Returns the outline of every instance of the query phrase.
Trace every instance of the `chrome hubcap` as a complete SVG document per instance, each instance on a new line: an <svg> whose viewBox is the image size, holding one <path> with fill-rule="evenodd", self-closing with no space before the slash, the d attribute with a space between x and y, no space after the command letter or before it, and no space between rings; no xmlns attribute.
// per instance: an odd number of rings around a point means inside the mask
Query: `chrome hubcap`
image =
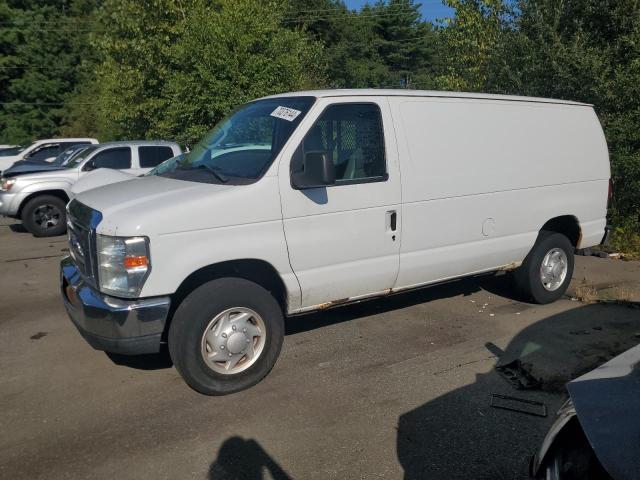
<svg viewBox="0 0 640 480"><path fill-rule="evenodd" d="M217 315L208 325L203 334L201 341L201 352L203 360L215 372L225 374L235 374L245 370L255 363L264 349L266 338L266 329L263 319L254 311L245 307L235 307L226 310Z"/></svg>
<svg viewBox="0 0 640 480"><path fill-rule="evenodd" d="M44 204L37 207L33 213L34 222L43 228L47 229L55 227L60 221L61 213L59 209L53 205L48 204Z"/></svg>
<svg viewBox="0 0 640 480"><path fill-rule="evenodd" d="M555 291L563 284L566 278L568 269L568 261L566 253L562 250L558 248L554 248L546 254L542 262L540 270L540 275L541 281L545 289L549 291Z"/></svg>

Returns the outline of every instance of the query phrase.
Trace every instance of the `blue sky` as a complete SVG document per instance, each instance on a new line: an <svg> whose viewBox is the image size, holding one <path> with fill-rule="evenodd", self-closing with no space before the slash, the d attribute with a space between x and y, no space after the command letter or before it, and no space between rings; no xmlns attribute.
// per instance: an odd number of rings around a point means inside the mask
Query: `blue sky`
<svg viewBox="0 0 640 480"><path fill-rule="evenodd" d="M452 17L454 10L444 5L441 0L416 0L416 3L422 3L421 11L424 18L431 21L439 18ZM344 0L349 9L358 9L367 3L373 4L376 0Z"/></svg>

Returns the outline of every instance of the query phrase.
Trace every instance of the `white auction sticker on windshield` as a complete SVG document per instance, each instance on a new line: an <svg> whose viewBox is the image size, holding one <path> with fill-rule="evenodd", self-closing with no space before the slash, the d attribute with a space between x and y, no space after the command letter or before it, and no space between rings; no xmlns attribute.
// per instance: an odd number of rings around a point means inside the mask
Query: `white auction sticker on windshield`
<svg viewBox="0 0 640 480"><path fill-rule="evenodd" d="M282 106L278 106L270 115L274 117L289 121L290 122L294 120L301 112L301 111L286 107Z"/></svg>

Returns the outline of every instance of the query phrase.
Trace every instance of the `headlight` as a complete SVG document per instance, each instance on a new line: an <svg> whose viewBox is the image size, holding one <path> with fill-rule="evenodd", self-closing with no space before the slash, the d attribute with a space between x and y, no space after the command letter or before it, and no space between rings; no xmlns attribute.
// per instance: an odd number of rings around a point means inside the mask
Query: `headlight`
<svg viewBox="0 0 640 480"><path fill-rule="evenodd" d="M0 190L4 191L8 191L12 188L16 181L16 179L12 178L1 178L0 181Z"/></svg>
<svg viewBox="0 0 640 480"><path fill-rule="evenodd" d="M102 292L116 296L135 298L139 295L151 267L149 255L148 239L144 237L116 237L101 235L97 235L97 253L99 286Z"/></svg>

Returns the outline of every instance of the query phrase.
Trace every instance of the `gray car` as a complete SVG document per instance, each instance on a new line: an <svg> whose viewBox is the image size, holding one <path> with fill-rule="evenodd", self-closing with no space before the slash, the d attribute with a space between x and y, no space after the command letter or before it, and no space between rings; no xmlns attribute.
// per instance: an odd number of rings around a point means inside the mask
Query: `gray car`
<svg viewBox="0 0 640 480"><path fill-rule="evenodd" d="M65 207L71 195L71 186L89 172L103 168L114 169L133 175L139 175L147 172L164 161L178 155L182 152L178 144L164 141L127 141L125 142L111 142L94 145L88 147L66 164L65 168L47 171L26 173L0 179L0 215L21 219L25 228L36 236L54 236L66 232L66 218Z"/></svg>
<svg viewBox="0 0 640 480"><path fill-rule="evenodd" d="M638 399L640 392L640 345L623 353L604 364L567 384L569 398L558 412L556 419L531 464L531 476L537 479L568 480L637 480L640 476L640 403Z"/></svg>

